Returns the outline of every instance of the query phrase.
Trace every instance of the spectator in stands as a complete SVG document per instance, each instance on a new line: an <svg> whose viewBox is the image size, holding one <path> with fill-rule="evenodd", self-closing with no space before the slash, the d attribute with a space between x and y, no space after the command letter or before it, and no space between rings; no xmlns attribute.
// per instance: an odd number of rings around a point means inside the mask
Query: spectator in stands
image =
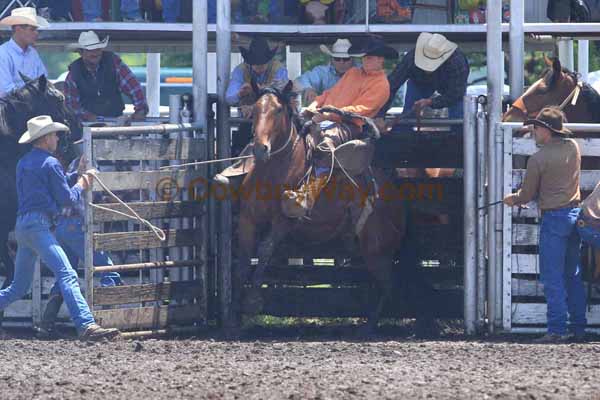
<svg viewBox="0 0 600 400"><path fill-rule="evenodd" d="M177 22L179 17L181 13L181 0L162 0L162 11L163 21L166 22L173 23Z"/></svg>
<svg viewBox="0 0 600 400"><path fill-rule="evenodd" d="M449 41L443 36L439 34L421 33L418 38L416 48L408 52L388 77L391 89L391 100L402 85L407 81L407 86L404 105L405 112L413 111L419 115L427 107L438 109L448 107L450 119L463 119L463 98L466 92L469 69L469 65L466 57L456 44ZM389 101L384 110L389 108L391 101Z"/></svg>
<svg viewBox="0 0 600 400"><path fill-rule="evenodd" d="M317 96L334 86L349 69L353 67L360 67L359 63L354 62L348 52L351 45L349 39L338 39L333 45L331 49L324 45L320 45L320 50L324 53L330 56L330 63L323 65L319 65L304 73L295 80L295 85L297 90L302 93L307 104L312 103Z"/></svg>
<svg viewBox="0 0 600 400"><path fill-rule="evenodd" d="M101 41L95 32L87 31L80 34L78 42L68 46L80 53L81 57L69 65L69 70L65 82L65 99L67 106L71 108L82 121L94 121L101 117L122 117L125 106L121 94L125 94L132 99L135 111L129 119L134 120L143 120L148 112L148 107L143 89L128 66L115 54L105 50L108 44L108 36Z"/></svg>
<svg viewBox="0 0 600 400"><path fill-rule="evenodd" d="M409 22L412 16L412 13L409 0L377 0L376 13L376 17L374 18L374 22L394 23Z"/></svg>
<svg viewBox="0 0 600 400"><path fill-rule="evenodd" d="M66 22L71 21L71 0L53 0L50 3L50 0L38 0L36 3L38 10L39 15L43 17L52 21L59 22Z"/></svg>
<svg viewBox="0 0 600 400"><path fill-rule="evenodd" d="M327 13L329 10L330 6L335 0L300 0L304 7L305 22L311 24L327 24Z"/></svg>
<svg viewBox="0 0 600 400"><path fill-rule="evenodd" d="M141 22L145 20L141 16L139 0L121 0L120 9L122 20L128 22ZM85 21L102 22L102 0L82 0L82 6L84 19Z"/></svg>
<svg viewBox="0 0 600 400"><path fill-rule="evenodd" d="M271 84L275 81L283 81L288 80L288 73L286 68L279 61L273 60L278 48L271 49L266 39L259 36L252 40L248 49L241 47L239 48L241 52L244 62L236 67L232 72L230 82L226 94L226 101L233 106L239 106L241 115L246 118L250 118L253 106L256 98L251 85L252 78L260 86L266 86ZM239 128L238 134L233 140L233 152L238 153L249 141L251 137L250 125L246 124Z"/></svg>
<svg viewBox="0 0 600 400"><path fill-rule="evenodd" d="M544 286L544 292L548 306L547 311L547 334L536 340L540 343L561 343L567 341L567 315L569 323L569 330L577 337L583 337L586 325L586 297L581 277L580 260L580 240L576 230L576 222L580 212L579 204L580 198L580 174L581 154L578 144L570 138L571 132L562 126L566 120L562 111L555 107L548 107L541 110L536 118L524 122L524 125L533 125L533 136L540 150L529 158L526 173L520 190L504 197L504 204L510 207L524 205L536 198L542 214L539 237L540 278Z"/></svg>
<svg viewBox="0 0 600 400"><path fill-rule="evenodd" d="M26 85L21 76L22 74L29 78L34 79L42 75L47 75L47 70L34 46L39 35L38 28L49 27L47 20L37 15L35 8L29 7L22 7L11 10L11 15L0 20L0 25L10 26L12 30L12 38L0 46L0 97L3 97L12 91Z"/></svg>

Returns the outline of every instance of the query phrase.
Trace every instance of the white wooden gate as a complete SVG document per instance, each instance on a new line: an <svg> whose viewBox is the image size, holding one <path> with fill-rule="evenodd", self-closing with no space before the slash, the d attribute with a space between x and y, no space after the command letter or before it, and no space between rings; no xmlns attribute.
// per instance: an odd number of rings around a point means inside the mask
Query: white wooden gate
<svg viewBox="0 0 600 400"><path fill-rule="evenodd" d="M505 331L521 333L545 332L547 322L546 315L547 306L544 299L543 286L539 279L538 241L540 213L536 203L531 203L527 209L503 207L503 242L502 307L503 327ZM519 188L525 174L525 169L513 168L517 159L521 159L519 167L523 165L524 158L535 153L537 149L533 138L513 138L513 132L523 126L519 123L503 123L498 126L503 133L504 170L500 182L503 182L503 193L507 194ZM600 125L584 124L566 124L573 131L582 153L582 165L591 157L600 157L600 138L581 138L592 133L600 133ZM600 331L600 286L586 283L586 292L588 299L587 319L589 331ZM586 197L600 179L600 170L582 169L581 178L582 198ZM582 253L582 259L586 259L586 254Z"/></svg>

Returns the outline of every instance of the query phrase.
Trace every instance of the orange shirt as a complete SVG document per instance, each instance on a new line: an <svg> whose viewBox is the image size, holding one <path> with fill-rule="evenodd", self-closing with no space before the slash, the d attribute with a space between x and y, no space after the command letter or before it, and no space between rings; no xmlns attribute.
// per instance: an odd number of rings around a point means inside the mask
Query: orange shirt
<svg viewBox="0 0 600 400"><path fill-rule="evenodd" d="M384 70L367 73L361 68L354 67L347 71L336 85L319 96L315 100L317 107L332 106L344 111L353 112L366 117L374 117L386 103L389 97L390 91L388 80ZM362 125L362 121L357 120L354 124ZM339 116L333 114L331 120Z"/></svg>

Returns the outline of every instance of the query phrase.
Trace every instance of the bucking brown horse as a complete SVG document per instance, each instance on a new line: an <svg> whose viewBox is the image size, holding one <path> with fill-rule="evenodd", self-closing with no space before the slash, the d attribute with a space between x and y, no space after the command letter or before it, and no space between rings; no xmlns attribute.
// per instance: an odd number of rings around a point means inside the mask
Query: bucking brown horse
<svg viewBox="0 0 600 400"><path fill-rule="evenodd" d="M249 280L254 289L258 289L263 281L266 267L270 265L275 250L285 239L292 239L295 243L314 244L346 240L349 232L358 245L360 254L364 259L368 270L379 288L380 297L370 310L368 328L375 328L382 307L392 290L392 271L395 253L399 248L405 234L405 216L403 202L394 199L393 186L380 171L374 171L369 178L353 177L358 186L354 186L346 176L335 172L328 186L323 189L311 213L310 218L294 219L286 217L282 211L281 201L284 190L298 188L309 169L308 152L308 141L299 132L299 125L294 123L295 115L293 104L292 82L290 81L282 88L271 87L261 89L255 88L259 96L253 111L253 151L255 159L254 166L246 176L239 191L250 195L240 202L239 235L240 263L234 271L234 303L240 306L242 286ZM259 260L253 275L249 276L250 258L257 255Z"/></svg>

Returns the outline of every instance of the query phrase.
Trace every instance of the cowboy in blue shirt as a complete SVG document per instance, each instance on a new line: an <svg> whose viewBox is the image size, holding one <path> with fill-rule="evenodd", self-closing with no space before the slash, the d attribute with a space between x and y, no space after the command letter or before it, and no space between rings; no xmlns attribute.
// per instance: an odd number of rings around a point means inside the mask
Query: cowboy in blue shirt
<svg viewBox="0 0 600 400"><path fill-rule="evenodd" d="M80 201L69 207L64 208L57 218L55 236L67 256L72 267L76 270L80 260L84 260L85 240L84 224L85 204L83 197ZM63 301L58 282L56 282L51 289L47 305L41 323L39 336L47 337L53 335L55 321ZM100 283L101 287L118 286L124 285L118 272L104 272L101 277ZM100 251L96 251L93 255L93 266L109 266L114 264L107 253ZM85 160L81 161L81 158L77 158L70 165L68 169L68 173L77 173L82 174L86 168L86 164Z"/></svg>
<svg viewBox="0 0 600 400"><path fill-rule="evenodd" d="M12 10L11 15L1 20L0 25L11 26L12 32L12 38L0 46L0 97L4 97L12 91L22 87L26 84L22 79L21 74L31 79L35 79L42 75L47 75L47 71L39 55L33 46L37 40L39 33L37 28L44 28L50 26L44 18L37 16L35 8L29 7L22 7Z"/></svg>
<svg viewBox="0 0 600 400"><path fill-rule="evenodd" d="M312 103L316 97L335 85L350 68L360 66L360 64L353 61L351 57L348 53L348 50L351 46L351 42L347 39L338 39L333 45L331 49L324 45L320 45L320 50L331 57L331 63L324 65L319 65L299 76L294 83L297 88L302 94L307 104Z"/></svg>
<svg viewBox="0 0 600 400"><path fill-rule="evenodd" d="M83 191L89 188L91 176L85 173L79 177L77 173L65 175L59 161L51 155L56 151L58 140L57 132L70 131L67 126L55 122L48 116L39 116L29 120L27 124L28 129L20 138L19 143L31 143L34 147L18 162L16 175L18 206L15 234L18 246L15 265L15 278L8 288L0 291L0 311L21 298L30 290L36 261L39 256L46 266L54 273L71 318L74 323L81 340L99 340L104 338L111 339L119 335L119 331L115 329L105 329L96 324L91 311L81 293L76 272L72 267L64 251L51 231L54 220L62 207L72 206L81 200Z"/></svg>

